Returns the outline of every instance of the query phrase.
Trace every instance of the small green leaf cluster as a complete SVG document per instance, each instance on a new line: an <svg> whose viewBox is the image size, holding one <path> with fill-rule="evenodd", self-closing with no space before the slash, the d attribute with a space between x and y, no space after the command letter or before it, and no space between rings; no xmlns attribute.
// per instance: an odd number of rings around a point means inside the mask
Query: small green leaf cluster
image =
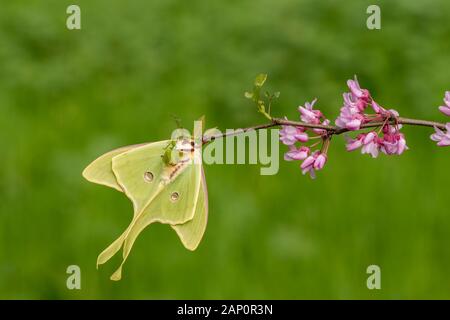
<svg viewBox="0 0 450 320"><path fill-rule="evenodd" d="M273 120L270 114L271 110L272 102L280 96L280 92L269 93L271 92L265 90L264 95L261 94L263 85L264 85L267 79L267 74L259 74L255 79L253 89L251 92L245 92L244 96L248 99L251 99L255 104L257 106L258 112L262 113L264 116L270 120Z"/></svg>

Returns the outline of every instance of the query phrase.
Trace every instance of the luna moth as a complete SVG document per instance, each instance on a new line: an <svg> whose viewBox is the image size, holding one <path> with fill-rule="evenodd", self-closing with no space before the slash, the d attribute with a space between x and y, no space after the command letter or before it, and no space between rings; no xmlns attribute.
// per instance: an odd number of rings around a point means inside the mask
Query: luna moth
<svg viewBox="0 0 450 320"><path fill-rule="evenodd" d="M121 249L123 258L119 268L111 275L111 280L117 281L121 279L123 266L138 235L149 225L156 222L169 225L174 229L184 246L189 250L195 250L199 244L206 229L208 214L208 198L206 182L201 162L201 143L192 138L183 138L176 141L169 140L128 146L113 150L101 156L88 165L82 174L88 181L110 187L124 193L133 203L133 218L126 230L109 246L98 256L97 267L105 263ZM175 160L166 158L175 155Z"/></svg>

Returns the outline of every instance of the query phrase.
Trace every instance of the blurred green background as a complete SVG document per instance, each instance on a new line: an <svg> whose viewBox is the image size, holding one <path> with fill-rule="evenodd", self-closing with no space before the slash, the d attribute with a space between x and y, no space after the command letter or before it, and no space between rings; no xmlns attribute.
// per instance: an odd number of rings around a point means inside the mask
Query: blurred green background
<svg viewBox="0 0 450 320"><path fill-rule="evenodd" d="M297 119L297 106L318 96L318 105L331 120L337 118L346 81L355 74L383 106L395 108L404 116L446 121L437 111L445 91L450 89L450 1L309 1L281 0L185 1L163 0L116 2L104 0L86 1L3 1L0 16L0 298L90 299L253 298L340 298L450 298L450 220L448 191L450 150L437 148L429 139L429 128L404 128L410 150L400 157L374 159L345 151L342 137L333 140L326 168L315 181L301 175L297 163L281 163L279 175L259 176L259 166L206 166L210 208L209 224L203 241L195 253L185 250L170 227L154 224L139 237L124 270L124 279L116 284L108 279L119 263L118 256L98 271L94 268L97 255L123 231L133 215L130 201L112 189L88 183L81 176L82 169L100 154L123 145L166 139L175 127L171 114L177 115L189 129L193 121L205 113L208 127L234 128L265 122L243 95L259 72L269 73L268 89L282 91L273 113ZM66 6L75 3L81 7L82 31L66 30ZM366 7L371 4L381 5L382 29L374 32L366 29ZM366 289L366 268L373 263L382 267L382 290ZM74 264L81 266L82 290L66 289L66 266Z"/></svg>

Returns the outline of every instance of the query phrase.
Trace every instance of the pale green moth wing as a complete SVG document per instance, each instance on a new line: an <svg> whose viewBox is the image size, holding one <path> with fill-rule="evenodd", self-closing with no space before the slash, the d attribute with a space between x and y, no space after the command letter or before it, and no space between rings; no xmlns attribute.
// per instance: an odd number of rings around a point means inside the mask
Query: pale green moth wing
<svg viewBox="0 0 450 320"><path fill-rule="evenodd" d="M194 163L194 151L188 153L185 160L174 165L168 165L164 163L161 157L168 142L162 144L159 150L151 145L140 147L121 154L113 158L112 165L113 171L120 186L133 203L136 215L147 215L149 211L147 207L152 202L157 199L158 206L153 206L150 211L156 221L163 223L174 224L183 223L192 219L194 212L196 200L199 192L201 176L201 163ZM156 153L160 157L155 157Z"/></svg>
<svg viewBox="0 0 450 320"><path fill-rule="evenodd" d="M123 260L118 270L112 275L111 280L120 280L122 266L127 258L136 238L145 227L152 223L157 222L168 224L181 224L193 219L200 189L201 177L201 153L198 149L186 152L187 157L183 160L174 165L166 165L160 158L161 170L149 168L149 161L143 162L139 159L145 156L146 146L129 151L113 158L113 170L120 185L127 195L134 203L136 215L125 232L114 244L114 251L120 249L121 244L124 240ZM149 183L155 183L157 192L150 194L146 193ZM151 182L145 179L145 173L151 173L153 178Z"/></svg>
<svg viewBox="0 0 450 320"><path fill-rule="evenodd" d="M119 148L106 153L99 157L87 166L84 170L82 174L85 179L91 182L98 184L107 186L115 189L119 191L123 191L117 182L114 174L112 170L112 158L122 153L145 144L137 144Z"/></svg>
<svg viewBox="0 0 450 320"><path fill-rule="evenodd" d="M171 226L176 232L185 247L189 250L195 250L201 240L206 228L208 212L208 203L206 181L202 170L201 188L195 213L193 219L183 224ZM117 182L114 174L112 170L112 158L117 155L145 144L137 144L123 147L113 150L101 156L92 162L83 172L83 176L89 181L114 188L119 191L124 192ZM113 255L120 249L125 233L104 251ZM98 264L104 263L105 255L104 253L99 260Z"/></svg>
<svg viewBox="0 0 450 320"><path fill-rule="evenodd" d="M176 209L181 216L185 211L192 211L193 217L186 221L184 219L179 222L171 223L161 221L159 217L162 208L164 208L166 203L176 206L178 204L171 199L166 199L168 195L165 190L158 195L139 216L134 223L125 240L123 257L126 259L138 235L150 224L156 222L167 223L173 226L179 226L176 230L182 241L189 249L193 250L197 246L195 242L200 240L204 232L206 226L207 212L207 203L205 202L206 192L206 184L203 179L200 179L199 189L192 199L183 199L183 190L193 189L196 185L190 186L182 185L180 190L175 184L183 178L180 177L167 187L171 189L179 190L179 204ZM180 226L186 226L184 228ZM199 205L200 200L201 204Z"/></svg>
<svg viewBox="0 0 450 320"><path fill-rule="evenodd" d="M123 260L120 266L110 278L116 281L121 279L122 267L125 262L138 235L150 224L156 222L171 224L181 224L193 220L197 202L200 191L200 165L194 164L190 164L184 169L179 169L183 171L167 185L161 191L130 224L128 233L125 237L123 251Z"/></svg>
<svg viewBox="0 0 450 320"><path fill-rule="evenodd" d="M164 166L161 156L169 141L160 141L139 146L120 153L116 156L112 158L111 166L116 168L120 172L128 178L122 178L127 181L126 185L132 191L123 188L118 181L114 171L114 175L121 191L124 191L128 197L132 200L134 209L134 219L142 208L145 201L150 199L162 189L156 177L162 173ZM98 256L97 262L97 266L106 262L120 249L129 230L129 226L119 238L118 238ZM133 176L136 181L127 183ZM134 185L138 187L133 189L130 185ZM120 158L116 161L116 157Z"/></svg>
<svg viewBox="0 0 450 320"><path fill-rule="evenodd" d="M203 170L202 168L202 175L201 188L196 206L196 210L193 219L183 224L170 226L175 230L184 246L186 249L193 251L197 248L203 236L206 229L208 217L208 195L206 181Z"/></svg>
<svg viewBox="0 0 450 320"><path fill-rule="evenodd" d="M158 222L168 224L182 224L193 219L200 190L201 174L201 165L189 160L189 162L185 162L166 168L170 171L165 171L162 177L162 189L146 207L136 217L129 226L129 230L124 240L123 257L123 261L117 270L110 278L117 281L121 279L122 266L126 260L137 237L150 223ZM118 178L119 184L122 179ZM125 191L126 186L122 185Z"/></svg>
<svg viewBox="0 0 450 320"><path fill-rule="evenodd" d="M113 188L121 192L123 192L122 188L120 187L112 170L112 158L120 154L141 146L147 145L149 143L144 143L142 144L136 144L115 149L99 157L85 168L82 174L84 178L91 182ZM124 235L123 235L101 253L97 261L97 266L107 261L112 255L119 250L123 241Z"/></svg>

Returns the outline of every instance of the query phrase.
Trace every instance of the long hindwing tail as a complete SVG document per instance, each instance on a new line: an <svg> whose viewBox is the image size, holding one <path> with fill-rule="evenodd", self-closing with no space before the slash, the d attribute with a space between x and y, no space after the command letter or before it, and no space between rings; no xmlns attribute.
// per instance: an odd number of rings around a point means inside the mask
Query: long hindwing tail
<svg viewBox="0 0 450 320"><path fill-rule="evenodd" d="M111 279L116 281L121 279L122 268L129 255L130 251L138 236L146 227L152 223L157 222L169 224L179 224L186 223L194 218L196 210L196 205L200 192L200 172L201 168L195 164L190 164L176 179L165 187L155 198L134 220L129 227L129 231L124 240L123 251L123 260L119 267L111 277ZM178 197L173 197L175 192Z"/></svg>
<svg viewBox="0 0 450 320"><path fill-rule="evenodd" d="M175 225L170 225L176 232L185 248L192 251L196 249L201 241L206 229L208 217L208 197L206 181L202 175L201 187L193 219L183 224ZM115 241L99 255L97 262L97 266L106 262L120 249L124 240L128 230L128 229ZM114 278L120 279L120 270ZM129 243L129 250L131 250L133 243Z"/></svg>
<svg viewBox="0 0 450 320"><path fill-rule="evenodd" d="M133 202L134 214L133 221L139 212L138 212L146 198L150 198L159 191L160 187L155 177L162 172L163 164L161 156L168 141L163 141L137 146L118 153L110 159L111 171L118 186L118 190L127 192L120 184L116 175L116 171L122 175L131 179L123 178L126 182L125 184L133 193L128 192L127 195ZM131 224L119 237L98 256L97 261L97 266L106 262L120 250L129 231ZM140 190L137 188L133 189L133 185L141 185ZM103 158L101 162L105 161L106 157ZM144 181L144 185L142 185L141 181ZM112 168L114 165L114 171Z"/></svg>
<svg viewBox="0 0 450 320"><path fill-rule="evenodd" d="M136 214L120 241L124 242L123 256L123 260L119 268L110 279L118 281L121 277L122 266L127 258L132 247L137 237L143 229L151 223L158 222L169 224L182 224L193 219L200 188L201 176L201 164L193 161L193 156L187 161L181 162L173 166L167 166L160 159L159 162L162 163L162 169L150 172L153 174L153 180L157 186L154 193L150 194L146 193L145 188L148 187L143 173L148 172L149 168L135 163L145 155L139 154L143 151L139 148L120 155L113 159L113 170L121 187L134 204ZM129 169L131 163L135 168ZM132 160L128 158L132 156ZM116 245L113 249L117 249Z"/></svg>
<svg viewBox="0 0 450 320"><path fill-rule="evenodd" d="M115 175L112 169L112 159L116 156L133 149L149 144L150 143L144 143L142 144L136 144L115 149L102 155L89 164L82 173L83 177L87 180L91 182L113 188L121 192L124 192L118 183ZM110 259L121 247L126 233L124 232L121 236L100 254L97 260L97 266L104 263Z"/></svg>

